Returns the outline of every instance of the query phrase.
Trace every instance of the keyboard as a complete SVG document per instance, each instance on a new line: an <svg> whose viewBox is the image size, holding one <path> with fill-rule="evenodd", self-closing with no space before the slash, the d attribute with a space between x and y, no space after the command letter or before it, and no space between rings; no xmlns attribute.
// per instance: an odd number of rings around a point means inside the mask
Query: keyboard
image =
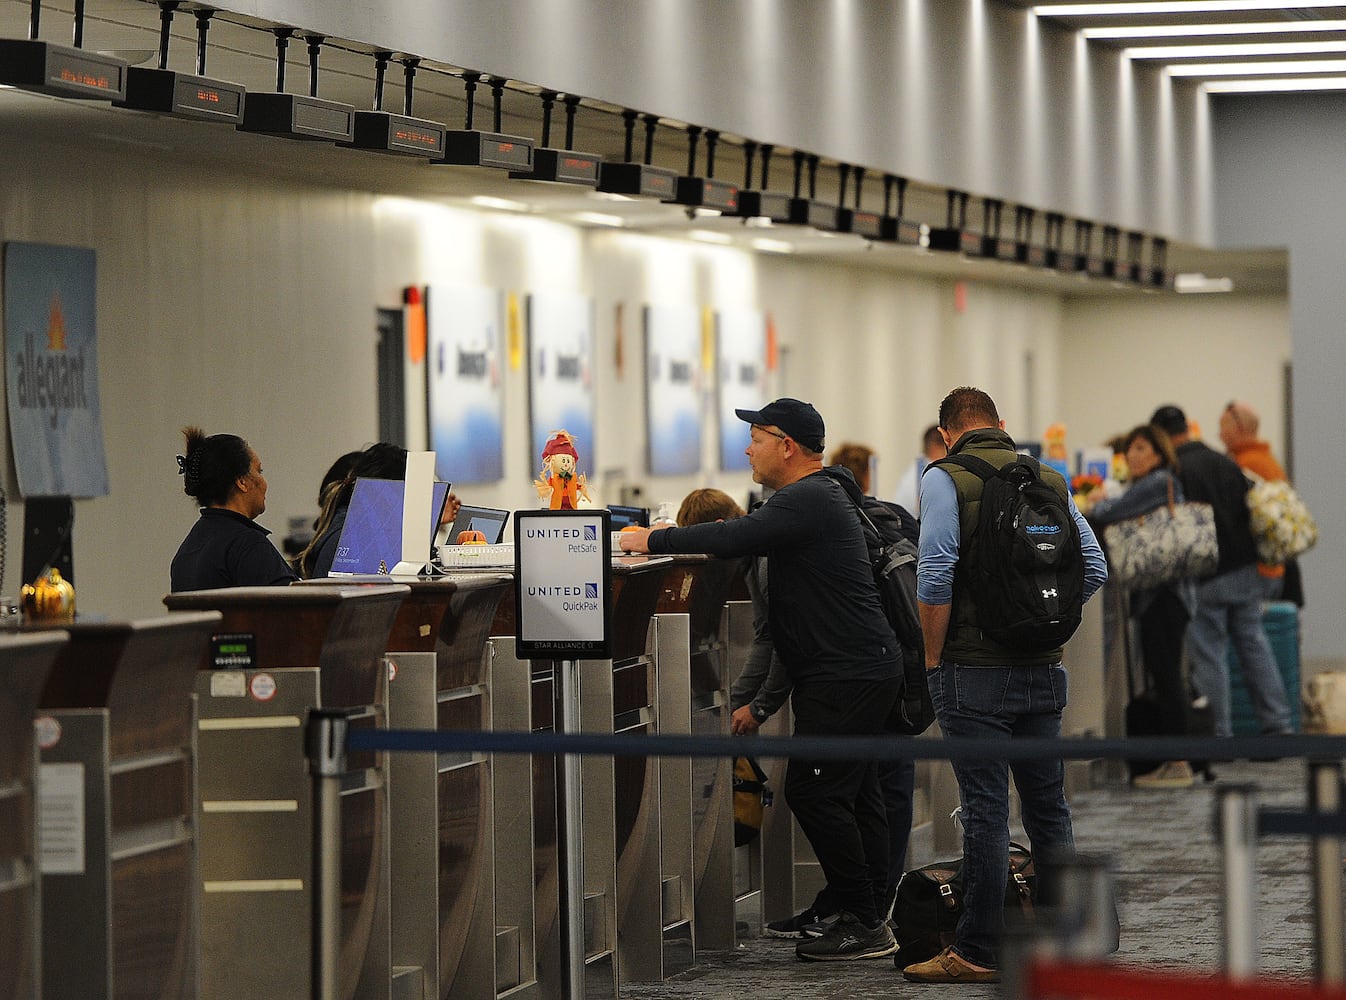
<svg viewBox="0 0 1346 1000"><path fill-rule="evenodd" d="M456 568L485 567L506 567L513 568L515 560L515 546L511 543L491 544L445 545L438 548L438 564L447 571Z"/></svg>

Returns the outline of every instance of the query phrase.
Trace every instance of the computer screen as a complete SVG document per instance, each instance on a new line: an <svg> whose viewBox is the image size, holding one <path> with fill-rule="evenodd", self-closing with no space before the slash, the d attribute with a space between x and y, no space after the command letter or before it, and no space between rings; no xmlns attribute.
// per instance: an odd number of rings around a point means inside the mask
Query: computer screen
<svg viewBox="0 0 1346 1000"><path fill-rule="evenodd" d="M356 481L330 573L334 576L349 575L388 574L402 559L402 532L405 481L361 478ZM432 485L430 538L433 539L450 487L448 483L434 481ZM421 561L428 563L431 557L428 546Z"/></svg>
<svg viewBox="0 0 1346 1000"><path fill-rule="evenodd" d="M612 531L618 531L627 526L649 527L649 512L647 508L631 506L608 505Z"/></svg>
<svg viewBox="0 0 1346 1000"><path fill-rule="evenodd" d="M505 528L510 514L509 510L472 506L465 504L461 506L447 539L450 544L456 543L460 532L466 530L473 530L482 532L488 544L499 544L503 539Z"/></svg>

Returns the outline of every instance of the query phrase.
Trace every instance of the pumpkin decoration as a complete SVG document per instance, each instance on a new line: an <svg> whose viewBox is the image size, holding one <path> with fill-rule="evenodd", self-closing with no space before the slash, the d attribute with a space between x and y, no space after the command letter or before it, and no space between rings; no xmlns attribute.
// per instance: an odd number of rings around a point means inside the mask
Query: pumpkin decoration
<svg viewBox="0 0 1346 1000"><path fill-rule="evenodd" d="M469 529L466 529L459 532L456 539L456 543L462 545L466 545L487 544L487 540L485 535L482 531Z"/></svg>
<svg viewBox="0 0 1346 1000"><path fill-rule="evenodd" d="M22 590L22 602L25 613L32 618L44 620L72 620L75 612L75 591L73 585L62 577L58 568L51 567L31 584L25 585Z"/></svg>

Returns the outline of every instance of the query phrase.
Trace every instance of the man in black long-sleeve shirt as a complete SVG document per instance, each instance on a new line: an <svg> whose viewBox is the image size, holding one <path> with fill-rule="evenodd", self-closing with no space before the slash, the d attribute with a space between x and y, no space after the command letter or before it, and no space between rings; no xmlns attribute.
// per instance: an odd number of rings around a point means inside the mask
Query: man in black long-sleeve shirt
<svg viewBox="0 0 1346 1000"><path fill-rule="evenodd" d="M772 640L794 683L792 699L797 735L880 734L902 686L898 643L883 613L858 515L842 488L822 472L823 419L811 405L785 397L756 411L736 410L737 416L752 425L748 454L755 481L776 491L762 507L741 519L684 527L622 533L623 550L649 553L702 552L721 556L768 555L769 617ZM827 762L790 759L784 793L843 909L840 917L821 938L802 942L795 951L802 960L841 960L882 957L896 951L895 941L878 908L887 877L887 828L874 761Z"/></svg>

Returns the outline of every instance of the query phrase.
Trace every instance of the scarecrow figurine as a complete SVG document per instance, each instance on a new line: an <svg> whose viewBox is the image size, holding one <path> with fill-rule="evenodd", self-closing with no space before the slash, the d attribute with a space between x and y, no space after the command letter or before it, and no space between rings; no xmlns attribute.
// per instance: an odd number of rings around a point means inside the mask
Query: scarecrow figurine
<svg viewBox="0 0 1346 1000"><path fill-rule="evenodd" d="M552 432L542 451L543 467L539 477L533 482L540 498L549 498L548 507L553 510L562 509L575 509L591 505L584 476L577 473L578 457L573 436L563 429Z"/></svg>

